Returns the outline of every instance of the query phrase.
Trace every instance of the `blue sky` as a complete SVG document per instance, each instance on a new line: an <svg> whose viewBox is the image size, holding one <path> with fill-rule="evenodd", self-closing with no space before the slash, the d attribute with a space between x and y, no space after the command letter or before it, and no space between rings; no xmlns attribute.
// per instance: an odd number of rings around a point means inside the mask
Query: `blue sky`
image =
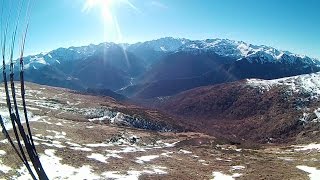
<svg viewBox="0 0 320 180"><path fill-rule="evenodd" d="M61 47L85 45L92 43L96 44L104 41L125 42L133 43L133 42L149 40L167 36L182 37L193 39L226 38L245 41L251 43L268 45L285 50L314 57L320 58L320 0L314 0L115 0L110 10L118 23L107 23L101 14L101 9L98 5L84 11L84 6L87 0L35 0L32 11L30 28L26 50L26 54L33 54L52 50Z"/></svg>

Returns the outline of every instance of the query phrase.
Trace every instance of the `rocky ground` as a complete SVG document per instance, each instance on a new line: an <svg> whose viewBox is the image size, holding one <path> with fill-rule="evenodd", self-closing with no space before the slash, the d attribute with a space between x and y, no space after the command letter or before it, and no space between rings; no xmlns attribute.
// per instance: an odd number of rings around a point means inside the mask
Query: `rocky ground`
<svg viewBox="0 0 320 180"><path fill-rule="evenodd" d="M320 144L301 145L297 144L270 144L260 145L254 144L238 145L230 144L220 139L200 133L175 131L175 126L151 121L146 130L134 128L132 121L126 121L126 112L115 112L124 109L125 105L119 104L111 99L77 94L67 90L32 84L28 84L27 99L30 120L35 142L44 167L50 179L316 179L320 177ZM0 136L0 179L31 179L26 170L12 150L7 140ZM5 97L2 89L0 89L0 114L5 118L9 118L5 108ZM155 124L161 132L151 131L147 129ZM6 126L10 129L9 122Z"/></svg>

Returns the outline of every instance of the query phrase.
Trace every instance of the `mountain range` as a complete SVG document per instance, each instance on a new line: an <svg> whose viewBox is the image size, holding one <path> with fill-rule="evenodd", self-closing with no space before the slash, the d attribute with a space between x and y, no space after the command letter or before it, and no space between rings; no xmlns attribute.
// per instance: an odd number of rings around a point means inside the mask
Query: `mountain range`
<svg viewBox="0 0 320 180"><path fill-rule="evenodd" d="M25 57L25 66L26 80L40 84L70 88L75 90L86 91L90 89L91 92L105 92L114 91L125 96L136 99L146 99L174 95L181 92L198 87L236 81L247 78L272 79L316 72L320 70L320 64L319 60L266 46L262 45L254 45L239 41L224 39L190 40L188 39L168 37L150 41L131 44L102 43L97 45L91 45L79 47L61 48L45 53ZM18 71L18 65L14 70Z"/></svg>

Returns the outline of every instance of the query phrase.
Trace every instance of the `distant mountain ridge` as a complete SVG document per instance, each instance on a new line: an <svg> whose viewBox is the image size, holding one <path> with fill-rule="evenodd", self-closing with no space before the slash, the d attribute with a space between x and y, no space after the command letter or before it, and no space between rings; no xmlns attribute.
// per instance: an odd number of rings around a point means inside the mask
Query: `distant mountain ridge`
<svg viewBox="0 0 320 180"><path fill-rule="evenodd" d="M271 47L254 45L239 41L224 39L188 40L190 39L166 37L160 39L132 44L103 43L96 45L92 45L78 47L60 48L47 53L41 53L37 55L29 56L25 57L26 80L37 83L54 86L65 87L77 90L84 90L89 88L96 89L110 89L117 92L131 97L148 98L171 95L190 89L201 86L227 82L248 78L254 78L271 79L310 73L320 71L320 61L309 57L275 49ZM18 66L16 66L14 71L18 72Z"/></svg>
<svg viewBox="0 0 320 180"><path fill-rule="evenodd" d="M167 37L154 40L129 44L101 43L97 45L91 44L87 46L61 48L45 53L24 57L26 69L37 64L41 65L45 65L62 62L60 61L76 60L90 56L100 49L115 46L123 47L125 50L130 52L151 50L165 53L186 52L194 53L196 54L202 52L213 52L221 56L231 58L237 60L244 58L254 61L255 59L264 60L271 62L284 61L293 62L297 60L302 60L309 63L315 63L320 65L320 61L315 58L311 58L305 55L300 55L285 51L279 50L275 48L263 45L255 45L240 41L225 39L190 40L183 38L177 38Z"/></svg>
<svg viewBox="0 0 320 180"><path fill-rule="evenodd" d="M318 61L317 59L308 57L304 55L300 55L296 54L286 51L279 50L275 48L263 45L255 45L251 44L241 41L237 41L226 39L209 39L205 40L201 40L191 41L190 43L186 44L180 48L180 50L187 51L211 51L221 56L228 57L238 60L245 58L250 59L248 60L253 61L258 58L261 60L264 60L268 62L279 61L285 61L292 62L296 60L303 60L310 63L314 63Z"/></svg>

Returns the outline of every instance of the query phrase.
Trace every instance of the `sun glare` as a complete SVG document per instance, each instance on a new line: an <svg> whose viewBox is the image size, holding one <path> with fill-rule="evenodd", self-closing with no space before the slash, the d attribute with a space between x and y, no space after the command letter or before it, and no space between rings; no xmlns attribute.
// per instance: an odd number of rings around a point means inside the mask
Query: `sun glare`
<svg viewBox="0 0 320 180"><path fill-rule="evenodd" d="M116 5L119 6L123 5L126 6L130 7L133 10L137 12L141 12L128 0L86 0L83 10L84 12L88 12L94 9L100 9L98 10L102 13L101 14L102 19L103 17L104 23L111 24L113 24L115 19L114 15L114 11L116 7Z"/></svg>
<svg viewBox="0 0 320 180"><path fill-rule="evenodd" d="M117 17L115 12L116 8L121 8L121 6L125 6L132 10L136 12L141 13L138 8L132 4L129 0L86 0L84 5L83 8L83 12L89 12L98 10L101 14L101 17L103 21L104 27L104 40L107 41L116 41L121 42L123 37L121 31ZM127 55L124 49L124 47L122 47L124 55L127 61L127 65L130 66L130 64L128 60Z"/></svg>
<svg viewBox="0 0 320 180"><path fill-rule="evenodd" d="M101 15L104 21L104 23L113 23L113 16L112 12L114 4L121 1L117 0L86 0L86 2L84 6L83 11L90 11L95 8L99 9L101 11Z"/></svg>

